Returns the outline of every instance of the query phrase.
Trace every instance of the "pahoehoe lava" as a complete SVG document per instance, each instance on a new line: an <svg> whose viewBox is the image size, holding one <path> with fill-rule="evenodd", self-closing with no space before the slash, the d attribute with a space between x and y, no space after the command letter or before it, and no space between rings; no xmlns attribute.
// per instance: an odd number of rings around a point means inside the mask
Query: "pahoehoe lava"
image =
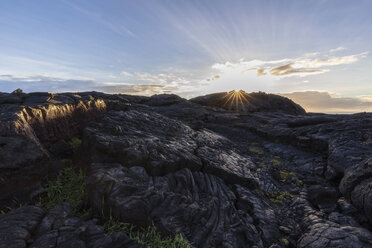
<svg viewBox="0 0 372 248"><path fill-rule="evenodd" d="M165 235L181 234L195 247L237 247L274 248L283 247L320 248L324 247L367 248L372 246L372 113L341 115L306 113L302 107L287 98L271 94L237 91L207 95L188 100L175 95L156 95L149 97L91 92L54 94L39 92L27 94L17 91L12 93L0 93L0 209L4 210L0 217L0 247L143 247L123 233L106 234L97 219L109 215L118 220L138 226L146 227L152 223ZM86 177L86 203L93 211L94 219L87 220L76 215L67 202L52 209L45 209L37 203L38 197L43 194L47 181L54 178L64 166L60 160L71 156L75 164L84 170ZM67 143L72 137L79 137L83 143L73 154ZM17 203L28 203L19 208Z"/></svg>

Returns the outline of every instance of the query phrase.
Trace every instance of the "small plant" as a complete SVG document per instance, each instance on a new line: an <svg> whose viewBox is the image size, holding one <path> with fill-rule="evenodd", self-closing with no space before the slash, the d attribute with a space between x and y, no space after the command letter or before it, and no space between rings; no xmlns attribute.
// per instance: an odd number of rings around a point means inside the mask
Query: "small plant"
<svg viewBox="0 0 372 248"><path fill-rule="evenodd" d="M280 166L281 164L279 160L277 159L272 159L270 162L275 166Z"/></svg>
<svg viewBox="0 0 372 248"><path fill-rule="evenodd" d="M110 218L105 222L103 226L106 234L112 234L118 232L123 232L129 235L130 238L132 238L132 232L133 226L127 223L126 223L113 219L111 215L110 214Z"/></svg>
<svg viewBox="0 0 372 248"><path fill-rule="evenodd" d="M177 235L174 237L163 237L158 231L154 223L146 228L139 228L127 223L126 223L113 219L111 215L110 218L103 224L106 234L111 234L117 232L123 232L127 234L130 239L134 240L138 243L150 248L191 248L191 245L185 240L181 234Z"/></svg>
<svg viewBox="0 0 372 248"><path fill-rule="evenodd" d="M282 243L286 246L290 245L289 244L289 242L287 238L287 237L283 237L281 240Z"/></svg>
<svg viewBox="0 0 372 248"><path fill-rule="evenodd" d="M298 186L302 186L303 184L302 180L298 179L297 176L296 172L289 172L285 170L280 170L279 175L281 183L282 182L286 182L289 177L294 178L295 180L296 185Z"/></svg>
<svg viewBox="0 0 372 248"><path fill-rule="evenodd" d="M302 186L303 185L303 181L299 179L296 179L296 185L298 186Z"/></svg>
<svg viewBox="0 0 372 248"><path fill-rule="evenodd" d="M90 208L86 208L88 209L82 209L77 213L78 217L80 217L82 219L88 219L92 216L93 212L92 214L92 209Z"/></svg>
<svg viewBox="0 0 372 248"><path fill-rule="evenodd" d="M260 163L258 166L261 168L267 168L267 165L264 163Z"/></svg>
<svg viewBox="0 0 372 248"><path fill-rule="evenodd" d="M296 177L297 173L296 175L296 172L289 172L289 175L292 177Z"/></svg>
<svg viewBox="0 0 372 248"><path fill-rule="evenodd" d="M293 198L293 195L290 193L286 191L282 191L284 192L274 192L268 193L269 197L271 201L271 202L275 203L282 204L285 202L283 201L289 200Z"/></svg>
<svg viewBox="0 0 372 248"><path fill-rule="evenodd" d="M280 178L280 179L283 183L284 182L289 178L287 177L291 174L287 172L288 171L282 170L279 172Z"/></svg>
<svg viewBox="0 0 372 248"><path fill-rule="evenodd" d="M257 142L252 142L251 145L254 146L259 146L261 145Z"/></svg>
<svg viewBox="0 0 372 248"><path fill-rule="evenodd" d="M86 189L83 173L81 169L77 172L73 167L67 167L61 171L55 180L48 182L46 189L46 195L40 199L40 202L45 208L50 209L61 203L65 202L69 202L76 213L82 205Z"/></svg>
<svg viewBox="0 0 372 248"><path fill-rule="evenodd" d="M265 153L263 151L259 149L254 147L250 147L249 150L249 152L259 155L263 155Z"/></svg>
<svg viewBox="0 0 372 248"><path fill-rule="evenodd" d="M76 137L72 137L70 141L68 142L71 148L74 150L78 149L80 147L82 143L81 139L80 139Z"/></svg>

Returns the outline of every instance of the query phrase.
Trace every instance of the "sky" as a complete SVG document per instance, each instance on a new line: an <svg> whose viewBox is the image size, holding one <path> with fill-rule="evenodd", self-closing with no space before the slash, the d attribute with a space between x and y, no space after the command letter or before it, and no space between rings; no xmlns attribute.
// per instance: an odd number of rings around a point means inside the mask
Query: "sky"
<svg viewBox="0 0 372 248"><path fill-rule="evenodd" d="M9 92L21 87L25 92L42 91L57 92L94 90L115 93L146 95L173 93L188 98L211 93L241 89L247 92L260 91L279 93L296 101L310 111L320 112L351 113L372 110L372 1L367 0L219 0L55 0L1 0L0 5L0 91Z"/></svg>

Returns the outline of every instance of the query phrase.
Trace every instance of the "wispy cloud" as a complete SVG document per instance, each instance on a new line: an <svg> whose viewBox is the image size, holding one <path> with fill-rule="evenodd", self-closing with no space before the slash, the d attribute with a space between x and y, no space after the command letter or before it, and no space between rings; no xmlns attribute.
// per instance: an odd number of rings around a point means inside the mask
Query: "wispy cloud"
<svg viewBox="0 0 372 248"><path fill-rule="evenodd" d="M132 73L124 71L123 70L120 74L126 77L131 77L134 75Z"/></svg>
<svg viewBox="0 0 372 248"><path fill-rule="evenodd" d="M90 80L66 79L49 76L41 75L20 76L6 75L0 75L0 91L11 91L20 88L27 92L43 91L54 92L73 92L80 91L95 90L99 86L96 81Z"/></svg>
<svg viewBox="0 0 372 248"><path fill-rule="evenodd" d="M178 90L178 88L176 87L172 87L163 85L155 84L130 84L122 83L124 84L116 83L105 83L100 87L101 91L108 93L122 93L136 95L141 95L150 96L156 94L160 94L171 93Z"/></svg>
<svg viewBox="0 0 372 248"><path fill-rule="evenodd" d="M68 61L64 61L56 59L49 59L45 60L37 58L32 57L20 56L12 56L0 54L0 75L8 74L19 78L42 77L43 75L47 77L52 77L62 79L71 79L71 78L79 80L96 80L100 79L104 76L106 77L110 77L109 73L100 69L96 69L86 68L79 67L79 64L71 63Z"/></svg>
<svg viewBox="0 0 372 248"><path fill-rule="evenodd" d="M0 75L0 81L26 82L43 82L52 81L61 82L66 80L66 79L55 77L43 75L16 75L18 76L12 75ZM86 81L90 81L88 80L83 80Z"/></svg>
<svg viewBox="0 0 372 248"><path fill-rule="evenodd" d="M345 65L354 63L367 56L368 52L344 56L332 56L328 53L323 55L318 52L314 53L309 53L297 58L286 58L279 60L266 61L256 60L244 61L246 60L241 60L237 63L227 62L223 64L219 63L213 65L212 68L216 69L223 73L228 70L234 69L243 73L253 70L257 71L257 76L265 76L270 75L279 77L300 76L304 77L305 76L323 73L330 71L330 67L341 65ZM332 50L337 51L345 49L340 47Z"/></svg>
<svg viewBox="0 0 372 248"><path fill-rule="evenodd" d="M118 93L140 95L148 95L168 93L177 93L185 95L196 89L192 86L198 83L197 81L192 82L175 75L140 73L133 73L133 82L98 82L94 80L90 80L68 79L45 75L12 75L8 74L0 75L0 91L5 91L9 92L15 89L20 88L27 92L43 91L56 92L74 92L91 90L102 91L108 93Z"/></svg>
<svg viewBox="0 0 372 248"><path fill-rule="evenodd" d="M219 79L221 77L218 75L216 75L214 76L206 79L207 83L208 82Z"/></svg>
<svg viewBox="0 0 372 248"><path fill-rule="evenodd" d="M341 46L339 47L338 47L334 49L330 49L330 53L333 53L341 51L346 50L346 48Z"/></svg>
<svg viewBox="0 0 372 248"><path fill-rule="evenodd" d="M317 74L326 72L328 70L315 69L303 67L296 68L296 63L290 63L288 64L276 67L273 68L269 70L270 74L276 76L286 76L295 74L299 74L304 75L309 73L312 74ZM267 73L263 71L265 70L262 68L258 68L257 71L257 75L259 76L266 75Z"/></svg>
<svg viewBox="0 0 372 248"><path fill-rule="evenodd" d="M108 93L119 93L139 95L150 95L164 93L170 93L178 90L178 88L159 84L145 84L123 83L117 83L111 82L103 83L99 83L93 80L86 80L66 79L49 76L39 75L20 76L6 75L0 75L0 91L9 91L19 88L26 92L45 91L60 93L61 92L68 92L91 91L91 90L102 91Z"/></svg>
<svg viewBox="0 0 372 248"><path fill-rule="evenodd" d="M313 59L312 60L308 59L303 60L299 59L299 60L294 62L295 67L300 68L316 68L334 66L348 64L354 63L361 59L361 58L365 58L368 54L368 52L365 52L361 53L352 55L337 57L333 57Z"/></svg>

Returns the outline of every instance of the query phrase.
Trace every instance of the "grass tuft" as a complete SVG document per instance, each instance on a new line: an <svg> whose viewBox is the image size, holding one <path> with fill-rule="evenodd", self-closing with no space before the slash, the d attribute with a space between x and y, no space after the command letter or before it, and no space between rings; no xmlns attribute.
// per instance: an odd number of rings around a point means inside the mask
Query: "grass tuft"
<svg viewBox="0 0 372 248"><path fill-rule="evenodd" d="M303 186L303 181L299 179L296 179L296 185L299 186Z"/></svg>
<svg viewBox="0 0 372 248"><path fill-rule="evenodd" d="M279 160L277 159L272 159L270 162L275 166L280 166L281 164Z"/></svg>
<svg viewBox="0 0 372 248"><path fill-rule="evenodd" d="M249 152L259 155L263 155L265 153L263 151L259 149L254 147L250 147L249 150Z"/></svg>
<svg viewBox="0 0 372 248"><path fill-rule="evenodd" d="M78 149L81 145L82 144L82 140L76 137L72 137L70 141L68 142L71 148L74 150Z"/></svg>
<svg viewBox="0 0 372 248"><path fill-rule="evenodd" d="M154 224L146 228L139 228L127 223L126 223L113 219L111 215L110 218L104 224L105 234L111 234L117 232L123 232L127 234L130 239L134 240L140 244L150 248L190 248L192 247L187 240L183 238L184 237L180 234L173 237L163 237L156 228Z"/></svg>
<svg viewBox="0 0 372 248"><path fill-rule="evenodd" d="M287 238L287 237L283 237L281 240L282 243L286 246L290 245L289 244L289 242Z"/></svg>
<svg viewBox="0 0 372 248"><path fill-rule="evenodd" d="M66 202L70 203L75 212L79 210L83 204L83 202L86 190L86 187L83 173L81 169L77 172L73 167L67 167L61 171L55 180L49 181L46 187L46 195L40 199L40 203L47 209L50 209L61 203Z"/></svg>
<svg viewBox="0 0 372 248"><path fill-rule="evenodd" d="M268 193L269 197L271 201L271 202L275 203L282 204L286 201L292 199L294 196L290 193L286 191L282 191L284 192L274 192Z"/></svg>
<svg viewBox="0 0 372 248"><path fill-rule="evenodd" d="M288 179L289 173L286 171L285 170L281 170L279 173L280 177L280 179L283 183L284 182Z"/></svg>
<svg viewBox="0 0 372 248"><path fill-rule="evenodd" d="M295 172L289 172L289 175L292 177L296 177L297 175L297 173Z"/></svg>
<svg viewBox="0 0 372 248"><path fill-rule="evenodd" d="M260 163L258 166L261 168L267 168L267 165L264 163Z"/></svg>

